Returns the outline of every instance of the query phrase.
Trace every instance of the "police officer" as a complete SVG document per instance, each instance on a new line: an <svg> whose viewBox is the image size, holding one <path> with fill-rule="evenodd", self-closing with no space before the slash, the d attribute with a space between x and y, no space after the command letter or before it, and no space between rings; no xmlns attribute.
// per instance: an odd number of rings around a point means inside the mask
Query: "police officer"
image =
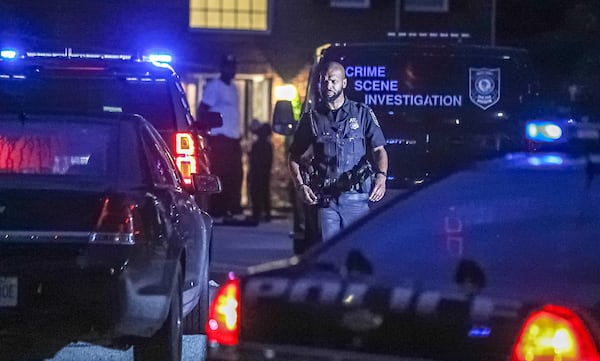
<svg viewBox="0 0 600 361"><path fill-rule="evenodd" d="M339 231L367 213L369 209L369 201L376 202L382 199L386 190L386 177L388 166L387 152L384 148L385 139L374 112L367 105L347 99L344 93L347 82L344 67L335 61L324 64L320 72L320 88L321 100L314 109L303 114L289 151L289 170L298 195L304 202L312 206L317 206L323 240L328 240ZM365 160L371 160L374 170L357 184L352 184L349 188L337 189L341 192L332 192L328 185L341 184L340 179L345 175L364 171ZM303 172L314 172L316 176L308 179ZM309 167L305 160L308 153L311 160Z"/></svg>

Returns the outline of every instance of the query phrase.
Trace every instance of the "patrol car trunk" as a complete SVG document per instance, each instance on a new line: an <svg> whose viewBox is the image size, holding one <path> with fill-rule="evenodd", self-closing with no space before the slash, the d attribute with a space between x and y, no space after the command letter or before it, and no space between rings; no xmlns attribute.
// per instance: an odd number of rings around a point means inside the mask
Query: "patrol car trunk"
<svg viewBox="0 0 600 361"><path fill-rule="evenodd" d="M91 232L95 227L105 199L102 191L84 191L76 192L72 190L41 190L21 189L5 190L0 191L0 234L4 231L16 231L51 232L55 231L68 232Z"/></svg>
<svg viewBox="0 0 600 361"><path fill-rule="evenodd" d="M459 162L518 147L521 136L518 125L532 109L529 103L536 96L537 86L526 50L510 48L460 45L422 45L401 43L371 44L339 44L325 49L320 62L337 61L345 65L348 82L345 94L351 99L362 102L372 107L378 118L388 143L387 150L390 161L388 184L393 187L410 185L432 174L442 173L451 169ZM309 92L315 101L318 78L313 72Z"/></svg>
<svg viewBox="0 0 600 361"><path fill-rule="evenodd" d="M359 358L342 357L338 352L361 353L371 359L376 355L438 360L505 360L509 357L519 333L531 311L543 305L542 295L561 294L573 301L576 297L567 293L570 288L581 289L587 287L582 284L574 285L565 283L564 287L547 285L541 287L534 277L524 277L520 286L514 288L514 280L494 284L489 291L470 296L447 281L455 270L441 268L440 272L428 273L428 279L420 283L420 288L399 284L392 286L384 285L371 278L342 278L323 271L293 271L254 275L244 280L241 307L241 328L240 339L245 341L240 348L246 357L252 353L244 345L268 345L276 351L277 359L297 360L303 349L322 356L319 360L354 360ZM497 296L511 294L511 289L521 298L508 298Z"/></svg>

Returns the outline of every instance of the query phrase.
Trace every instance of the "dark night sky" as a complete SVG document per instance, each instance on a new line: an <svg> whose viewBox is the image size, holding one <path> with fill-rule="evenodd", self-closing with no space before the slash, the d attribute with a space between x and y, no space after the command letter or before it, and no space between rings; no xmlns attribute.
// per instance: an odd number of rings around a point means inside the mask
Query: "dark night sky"
<svg viewBox="0 0 600 361"><path fill-rule="evenodd" d="M553 87L552 91L564 93L565 87L570 83L578 83L589 89L589 94L600 94L596 89L600 89L600 76L596 75L600 66L600 1L596 0L498 0L498 17L497 32L499 45L512 45L524 47L529 49L537 69L546 83Z"/></svg>
<svg viewBox="0 0 600 361"><path fill-rule="evenodd" d="M600 90L600 81L587 75L592 74L592 69L600 67L600 38L600 0L497 0L496 44L523 47L529 49L540 70L545 73L545 79L562 76L574 76L596 84ZM141 0L0 0L0 33L17 31L26 37L35 38L41 33L50 33L48 38L66 36L81 39L99 37L112 44L117 44L128 38L125 34L132 34L153 21L159 21L139 9L149 3ZM151 26L142 33L149 38L160 38L168 35L177 39L185 39L188 32L187 25L182 19L187 19L185 0L166 0L162 2L152 0L153 8L159 7L164 14L177 12L167 33ZM450 0L451 8L466 7L470 0ZM86 25L102 18L103 27L91 27ZM303 0L312 1L327 10L322 3L327 0ZM286 24L303 18L296 14L294 19L290 19ZM374 0L373 5L393 0ZM48 18L47 13L57 14L58 18ZM28 16L23 15L23 9L27 10ZM123 11L114 12L116 7ZM290 0L274 0L285 2ZM83 11L83 5L88 9Z"/></svg>
<svg viewBox="0 0 600 361"><path fill-rule="evenodd" d="M555 31L565 26L565 16L568 9L573 7L574 1L562 0L497 0L498 12L498 35L505 41L521 40L533 36L549 32Z"/></svg>

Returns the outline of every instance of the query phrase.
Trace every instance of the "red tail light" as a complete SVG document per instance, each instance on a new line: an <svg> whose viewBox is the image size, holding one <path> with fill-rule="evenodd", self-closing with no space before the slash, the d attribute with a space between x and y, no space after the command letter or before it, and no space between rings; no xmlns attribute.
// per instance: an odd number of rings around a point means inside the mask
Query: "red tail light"
<svg viewBox="0 0 600 361"><path fill-rule="evenodd" d="M186 184L192 184L192 174L197 172L196 148L193 135L190 133L182 133L176 133L175 146L175 154L177 166L181 173Z"/></svg>
<svg viewBox="0 0 600 361"><path fill-rule="evenodd" d="M239 279L232 278L226 284L219 289L210 307L208 321L206 327L207 337L209 342L216 343L223 345L237 345L238 341L240 324L240 290Z"/></svg>
<svg viewBox="0 0 600 361"><path fill-rule="evenodd" d="M94 230L90 235L90 242L97 243L124 244L134 244L141 236L141 217L134 217L134 213L138 211L135 205L127 204L123 204L108 197L104 199L102 208ZM134 218L138 220L135 223Z"/></svg>
<svg viewBox="0 0 600 361"><path fill-rule="evenodd" d="M600 357L590 333L580 317L568 308L552 305L548 305L541 309L531 314L524 324L513 350L511 361L600 361Z"/></svg>

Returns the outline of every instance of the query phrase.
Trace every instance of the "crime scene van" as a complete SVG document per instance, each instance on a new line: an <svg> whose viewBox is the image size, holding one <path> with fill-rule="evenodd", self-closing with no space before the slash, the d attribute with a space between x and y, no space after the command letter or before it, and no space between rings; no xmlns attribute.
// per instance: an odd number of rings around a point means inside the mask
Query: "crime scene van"
<svg viewBox="0 0 600 361"><path fill-rule="evenodd" d="M348 98L367 104L374 110L387 140L386 149L389 155L388 188L402 188L421 183L433 176L444 174L466 161L522 147L523 135L519 126L532 110L538 91L538 82L525 49L459 44L396 42L377 43L336 44L319 47L310 75L303 111L309 111L319 100L319 67L326 62L336 61L345 66L348 84L345 93Z"/></svg>

